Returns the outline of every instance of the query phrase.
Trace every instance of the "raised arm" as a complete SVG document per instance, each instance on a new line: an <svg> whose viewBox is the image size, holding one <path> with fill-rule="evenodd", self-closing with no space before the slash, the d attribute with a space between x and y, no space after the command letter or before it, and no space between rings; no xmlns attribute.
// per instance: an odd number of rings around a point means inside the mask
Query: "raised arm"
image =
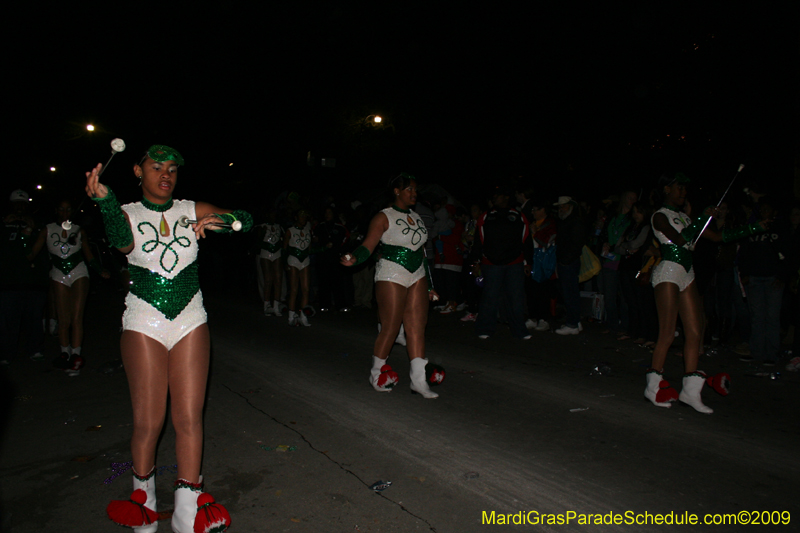
<svg viewBox="0 0 800 533"><path fill-rule="evenodd" d="M241 210L232 210L220 208L205 202L196 202L195 209L197 218L197 222L192 225L198 239L205 237L205 231L206 227L211 230L217 232L229 232L231 228L221 228L218 224L231 224L237 221L242 223L241 231L247 232L251 229L253 224L252 217L248 212Z"/></svg>
<svg viewBox="0 0 800 533"><path fill-rule="evenodd" d="M133 249L133 235L127 214L123 212L119 203L111 189L99 182L99 175L104 165L98 164L92 171L86 172L87 182L85 189L87 195L99 205L103 218L107 236L111 245L126 255Z"/></svg>

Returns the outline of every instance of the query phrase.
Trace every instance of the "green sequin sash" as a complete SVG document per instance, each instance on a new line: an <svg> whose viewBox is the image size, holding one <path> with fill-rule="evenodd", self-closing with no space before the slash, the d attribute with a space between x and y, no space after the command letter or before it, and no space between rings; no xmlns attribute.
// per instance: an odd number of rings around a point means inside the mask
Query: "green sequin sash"
<svg viewBox="0 0 800 533"><path fill-rule="evenodd" d="M382 258L396 263L402 266L412 273L416 272L422 264L424 257L424 249L421 247L415 251L405 247L392 245L381 243L380 252Z"/></svg>
<svg viewBox="0 0 800 533"><path fill-rule="evenodd" d="M160 311L168 320L174 320L186 307L199 290L198 265L196 261L185 268L172 279L165 278L157 273L136 265L129 265L130 281L131 285L130 292L148 303Z"/></svg>
<svg viewBox="0 0 800 533"><path fill-rule="evenodd" d="M663 243L660 247L662 258L663 260L673 262L683 266L687 272L692 268L692 253L688 250L671 243Z"/></svg>
<svg viewBox="0 0 800 533"><path fill-rule="evenodd" d="M310 252L308 248L304 250L300 250L299 248L288 246L287 248L288 254L297 258L301 262L305 260L309 256Z"/></svg>
<svg viewBox="0 0 800 533"><path fill-rule="evenodd" d="M50 256L53 266L65 275L67 275L80 263L84 261L84 257L82 251L78 251L65 258L62 258L56 255L52 254Z"/></svg>
<svg viewBox="0 0 800 533"><path fill-rule="evenodd" d="M279 243L275 243L275 244L267 242L262 242L261 247L262 250L266 250L270 253L275 253L281 249L281 244Z"/></svg>

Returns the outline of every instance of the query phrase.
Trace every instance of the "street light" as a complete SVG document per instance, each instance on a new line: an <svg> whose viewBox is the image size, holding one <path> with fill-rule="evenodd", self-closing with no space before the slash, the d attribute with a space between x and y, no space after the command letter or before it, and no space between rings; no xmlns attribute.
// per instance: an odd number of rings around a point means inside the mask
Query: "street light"
<svg viewBox="0 0 800 533"><path fill-rule="evenodd" d="M95 130L95 128L92 124L88 124L86 127L87 130L90 131L90 132Z"/></svg>

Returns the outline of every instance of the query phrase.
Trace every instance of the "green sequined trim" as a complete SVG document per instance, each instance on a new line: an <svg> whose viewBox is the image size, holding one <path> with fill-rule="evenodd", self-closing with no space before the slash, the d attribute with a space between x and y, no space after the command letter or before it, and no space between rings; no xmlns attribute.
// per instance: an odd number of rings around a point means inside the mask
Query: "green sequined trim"
<svg viewBox="0 0 800 533"><path fill-rule="evenodd" d="M170 209L173 205L173 199L171 198L164 204L156 204L150 201L143 197L141 202L143 206L147 209L151 211L158 212L164 212Z"/></svg>
<svg viewBox="0 0 800 533"><path fill-rule="evenodd" d="M186 480L181 478L181 479L176 480L173 490L177 490L182 488L191 490L195 492L202 492L203 488L203 483L192 483Z"/></svg>
<svg viewBox="0 0 800 533"><path fill-rule="evenodd" d="M416 251L402 246L397 246L381 243L380 252L382 258L396 263L402 266L412 273L416 272L422 264L424 260L424 252L422 248L417 249Z"/></svg>
<svg viewBox="0 0 800 533"><path fill-rule="evenodd" d="M176 150L165 145L153 145L147 150L147 155L156 162L175 161L176 165L183 166L184 164L184 159Z"/></svg>
<svg viewBox="0 0 800 533"><path fill-rule="evenodd" d="M309 249L301 250L295 247L289 246L287 248L288 254L295 257L300 261L304 261L309 255Z"/></svg>
<svg viewBox="0 0 800 533"><path fill-rule="evenodd" d="M108 192L105 198L93 198L100 208L109 242L112 247L119 248L125 248L133 243L133 236L130 225L126 219L119 203L112 190L108 187Z"/></svg>
<svg viewBox="0 0 800 533"><path fill-rule="evenodd" d="M702 215L694 221L680 232L680 234L687 242L691 242L698 234L704 227L706 222L710 217L706 215Z"/></svg>
<svg viewBox="0 0 800 533"><path fill-rule="evenodd" d="M353 255L357 261L353 264L355 265L360 264L368 260L371 255L368 249L363 246L359 246L353 251Z"/></svg>
<svg viewBox="0 0 800 533"><path fill-rule="evenodd" d="M169 279L147 269L136 265L129 265L130 281L130 292L148 303L160 311L168 320L174 320L186 307L199 290L198 265L196 261L179 272L175 278Z"/></svg>
<svg viewBox="0 0 800 533"><path fill-rule="evenodd" d="M253 225L253 221L252 217L248 212L241 210L236 210L230 213L217 214L217 216L222 219L225 223L230 224L237 220L241 222L242 224L241 232L249 232ZM227 233L232 231L232 228L219 228L213 230L220 233Z"/></svg>
<svg viewBox="0 0 800 533"><path fill-rule="evenodd" d="M172 272L178 264L179 260L179 254L172 246L177 244L179 247L187 248L191 246L191 240L186 236L177 237L176 233L178 228L178 220L173 225L172 231L173 239L168 242L161 242L159 231L149 222L145 221L138 224L137 229L141 235L145 234L144 228L149 228L153 231L154 238L143 243L141 248L144 253L151 253L157 249L159 245L164 247L160 257L160 265L166 272ZM164 261L168 252L170 253L171 266L168 268Z"/></svg>
<svg viewBox="0 0 800 533"><path fill-rule="evenodd" d="M661 244L660 251L661 249L662 260L673 262L683 266L687 272L692 268L692 255L690 251L684 248L671 243Z"/></svg>
<svg viewBox="0 0 800 533"><path fill-rule="evenodd" d="M50 256L53 266L65 275L68 275L79 264L84 261L84 257L82 251L78 251L73 254L65 258L62 258L52 254Z"/></svg>
<svg viewBox="0 0 800 533"><path fill-rule="evenodd" d="M754 222L753 224L742 226L736 228L723 230L722 234L723 242L727 243L765 231L760 224Z"/></svg>
<svg viewBox="0 0 800 533"><path fill-rule="evenodd" d="M391 208L399 212L407 214L410 213L410 209L402 209L393 204L392 203Z"/></svg>
<svg viewBox="0 0 800 533"><path fill-rule="evenodd" d="M148 474L144 476L141 476L134 471L136 470L131 469L134 478L141 482L144 482L155 477L156 473L155 466L153 466Z"/></svg>

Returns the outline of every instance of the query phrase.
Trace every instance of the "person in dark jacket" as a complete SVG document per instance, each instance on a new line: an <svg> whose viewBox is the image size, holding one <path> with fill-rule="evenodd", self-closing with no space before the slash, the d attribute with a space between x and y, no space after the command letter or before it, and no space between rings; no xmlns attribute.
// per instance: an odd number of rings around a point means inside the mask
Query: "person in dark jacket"
<svg viewBox="0 0 800 533"><path fill-rule="evenodd" d="M785 235L779 226L766 232L749 236L742 244L738 259L738 265L747 298L751 318L750 355L739 357L744 361L756 360L768 366L775 365L779 354L780 344L780 316L783 290L789 275L785 244ZM759 213L764 220L773 220L777 213L770 198L764 197L759 200Z"/></svg>
<svg viewBox="0 0 800 533"><path fill-rule="evenodd" d="M473 250L480 260L484 283L478 316L476 322L476 332L481 339L486 339L495 332L498 320L498 313L507 320L512 333L516 338L529 339L530 335L525 326L525 292L524 287L525 275L530 273L530 267L524 259L532 256L532 242L530 238L529 224L524 215L515 209L508 207L511 191L503 186L494 191L492 198L492 207L479 218L476 227L476 241Z"/></svg>
<svg viewBox="0 0 800 533"><path fill-rule="evenodd" d="M557 262L557 272L561 287L562 296L566 310L565 324L555 332L561 335L576 335L582 330L580 323L580 303L579 278L581 253L585 244L586 232L578 204L570 196L560 196L558 201L554 204L558 209L557 246L556 250Z"/></svg>

